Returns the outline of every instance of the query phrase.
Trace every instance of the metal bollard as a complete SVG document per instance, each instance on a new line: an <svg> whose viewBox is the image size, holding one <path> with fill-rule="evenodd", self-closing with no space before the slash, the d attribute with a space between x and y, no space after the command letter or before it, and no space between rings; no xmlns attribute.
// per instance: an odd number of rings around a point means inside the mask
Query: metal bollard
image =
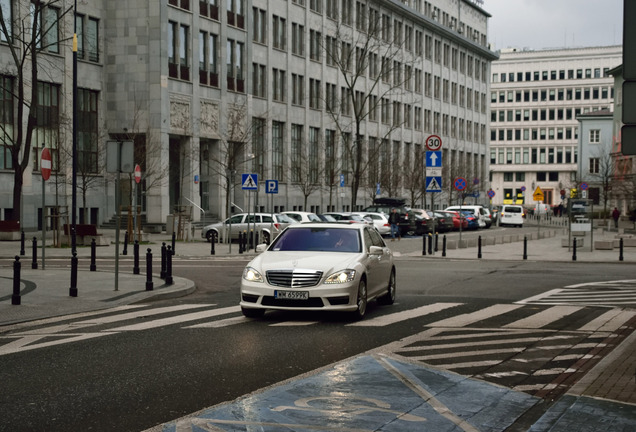
<svg viewBox="0 0 636 432"><path fill-rule="evenodd" d="M137 275L140 274L139 261L139 245L138 240L135 239L133 247L133 254L134 258L133 263L133 274Z"/></svg>
<svg viewBox="0 0 636 432"><path fill-rule="evenodd" d="M175 255L176 245L176 234L174 231L172 234L171 243L172 247L171 250L171 254L174 255Z"/></svg>
<svg viewBox="0 0 636 432"><path fill-rule="evenodd" d="M210 242L211 244L211 255L215 255L215 237L217 237L213 235Z"/></svg>
<svg viewBox="0 0 636 432"><path fill-rule="evenodd" d="M21 277L21 268L20 257L16 255L14 265L13 284L12 305L20 305L21 303L20 287Z"/></svg>
<svg viewBox="0 0 636 432"><path fill-rule="evenodd" d="M75 253L74 251L71 260L71 285L69 291L69 296L73 297L77 297L78 293L77 280L78 260L76 251Z"/></svg>
<svg viewBox="0 0 636 432"><path fill-rule="evenodd" d="M37 238L33 236L32 245L32 269L38 269L37 254Z"/></svg>
<svg viewBox="0 0 636 432"><path fill-rule="evenodd" d="M146 260L146 291L150 291L153 290L154 286L152 276L152 256L151 249L149 248L147 249Z"/></svg>
<svg viewBox="0 0 636 432"><path fill-rule="evenodd" d="M523 259L526 260L527 260L527 236L524 236L523 247Z"/></svg>
<svg viewBox="0 0 636 432"><path fill-rule="evenodd" d="M96 242L94 237L91 242L91 254L90 271L96 271Z"/></svg>
<svg viewBox="0 0 636 432"><path fill-rule="evenodd" d="M428 236L429 236L428 243L428 251L429 255L433 255L433 240L432 233L429 233Z"/></svg>
<svg viewBox="0 0 636 432"><path fill-rule="evenodd" d="M25 256L25 234L23 229L21 232L21 241L20 256Z"/></svg>
<svg viewBox="0 0 636 432"><path fill-rule="evenodd" d="M165 242L162 243L161 252L161 263L160 278L165 280L166 276L167 251Z"/></svg>
<svg viewBox="0 0 636 432"><path fill-rule="evenodd" d="M437 252L438 252L438 247L439 233L436 232L435 235L435 244L434 251Z"/></svg>
<svg viewBox="0 0 636 432"><path fill-rule="evenodd" d="M577 246L577 239L575 236L573 239L573 251L572 260L575 261L577 260L576 252Z"/></svg>
<svg viewBox="0 0 636 432"><path fill-rule="evenodd" d="M167 247L166 256L166 274L165 281L166 285L172 285L173 283L172 270L172 251L170 246Z"/></svg>
<svg viewBox="0 0 636 432"><path fill-rule="evenodd" d="M482 257L482 237L480 236L478 236L478 259L481 259Z"/></svg>
<svg viewBox="0 0 636 432"><path fill-rule="evenodd" d="M129 238L128 235L128 231L126 231L124 237L124 244L123 248L122 255L127 255L127 250Z"/></svg>
<svg viewBox="0 0 636 432"><path fill-rule="evenodd" d="M623 261L624 260L624 256L623 253L624 251L623 246L624 248L623 242L623 238L621 237L619 241L619 261Z"/></svg>
<svg viewBox="0 0 636 432"><path fill-rule="evenodd" d="M442 257L445 257L446 255L446 241L447 243L446 235L443 236L442 249Z"/></svg>
<svg viewBox="0 0 636 432"><path fill-rule="evenodd" d="M426 244L427 240L427 236L426 233L423 233L422 238L423 238L422 255L424 256L426 255L426 251L427 247Z"/></svg>

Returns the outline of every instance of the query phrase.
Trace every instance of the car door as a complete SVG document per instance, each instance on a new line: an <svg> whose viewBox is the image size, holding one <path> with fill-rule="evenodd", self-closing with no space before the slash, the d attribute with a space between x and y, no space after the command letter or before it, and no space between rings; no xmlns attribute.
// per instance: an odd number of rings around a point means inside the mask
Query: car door
<svg viewBox="0 0 636 432"><path fill-rule="evenodd" d="M229 230L231 225L231 238L234 239L238 238L238 232L242 232L242 228L243 222L245 215L243 214L240 214L229 217L225 222L225 228Z"/></svg>
<svg viewBox="0 0 636 432"><path fill-rule="evenodd" d="M368 279L367 283L370 295L374 296L379 293L384 291L388 285L388 281L391 269L391 252L384 242L379 234L373 229L365 227L364 231L365 245L368 254L370 246L378 246L382 248L383 253L380 255L368 255Z"/></svg>

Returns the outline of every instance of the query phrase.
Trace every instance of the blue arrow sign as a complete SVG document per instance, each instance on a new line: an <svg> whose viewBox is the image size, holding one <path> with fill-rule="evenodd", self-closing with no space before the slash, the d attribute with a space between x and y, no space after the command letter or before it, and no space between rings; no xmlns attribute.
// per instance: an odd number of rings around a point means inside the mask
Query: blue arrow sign
<svg viewBox="0 0 636 432"><path fill-rule="evenodd" d="M442 190L442 184L441 177L426 177L426 192L441 192Z"/></svg>
<svg viewBox="0 0 636 432"><path fill-rule="evenodd" d="M242 189L245 190L257 190L258 188L258 174L244 174L246 173L242 174Z"/></svg>
<svg viewBox="0 0 636 432"><path fill-rule="evenodd" d="M340 174L339 181L340 181L339 184L340 187L344 187L345 185L345 176L344 174Z"/></svg>
<svg viewBox="0 0 636 432"><path fill-rule="evenodd" d="M266 180L266 185L265 190L266 188L266 193L278 194L278 180Z"/></svg>
<svg viewBox="0 0 636 432"><path fill-rule="evenodd" d="M442 153L438 151L426 151L426 167L442 167Z"/></svg>

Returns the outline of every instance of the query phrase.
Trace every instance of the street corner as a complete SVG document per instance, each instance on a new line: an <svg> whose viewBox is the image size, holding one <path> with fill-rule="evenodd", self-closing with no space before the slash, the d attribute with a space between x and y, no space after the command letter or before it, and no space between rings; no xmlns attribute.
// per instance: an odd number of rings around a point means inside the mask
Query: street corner
<svg viewBox="0 0 636 432"><path fill-rule="evenodd" d="M257 426L262 431L277 431L283 428L292 430L385 431L403 432L428 430L443 431L478 431L486 427L490 430L504 430L540 400L529 395L443 371L402 362L382 355L365 355L335 365L314 375L292 380L240 399L213 407L164 425L159 430L170 432L194 428L212 428L219 431L244 431Z"/></svg>

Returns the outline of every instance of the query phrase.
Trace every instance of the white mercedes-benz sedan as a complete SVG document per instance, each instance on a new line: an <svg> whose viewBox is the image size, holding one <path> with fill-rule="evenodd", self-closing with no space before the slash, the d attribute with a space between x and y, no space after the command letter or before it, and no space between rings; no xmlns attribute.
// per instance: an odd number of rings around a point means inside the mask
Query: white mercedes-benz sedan
<svg viewBox="0 0 636 432"><path fill-rule="evenodd" d="M382 304L393 305L396 295L396 272L392 253L374 227L364 224L353 224L314 223L289 225L275 240L271 245L258 245L257 251L262 252L245 267L242 277L240 293L241 297L240 306L245 317L261 317L267 309L285 310L348 311L357 319L363 318L366 313L368 302L375 299Z"/></svg>

